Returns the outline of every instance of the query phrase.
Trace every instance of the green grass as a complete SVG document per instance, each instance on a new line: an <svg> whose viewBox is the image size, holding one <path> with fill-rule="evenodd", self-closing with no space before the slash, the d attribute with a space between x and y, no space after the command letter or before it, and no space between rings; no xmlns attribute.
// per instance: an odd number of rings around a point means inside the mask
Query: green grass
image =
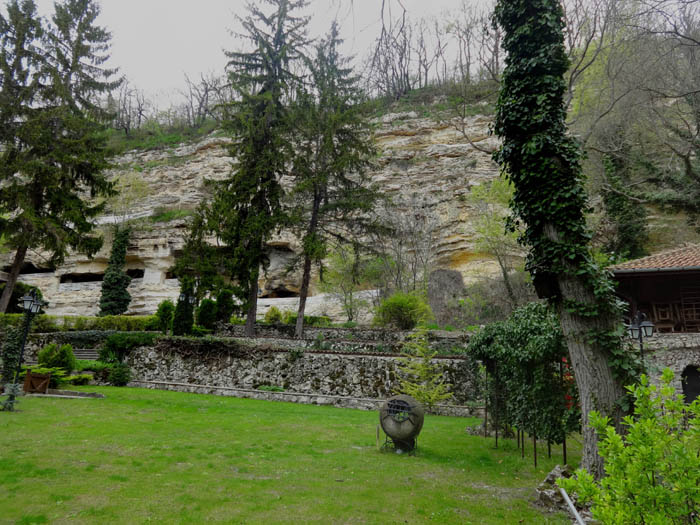
<svg viewBox="0 0 700 525"><path fill-rule="evenodd" d="M200 139L216 130L218 125L215 121L209 120L197 128L191 128L184 125L169 127L165 127L154 123L146 124L143 128L132 130L128 137L122 130L108 129L107 134L109 147L117 154L130 150L160 150L178 146L183 143L190 142Z"/></svg>
<svg viewBox="0 0 700 525"><path fill-rule="evenodd" d="M193 523L216 522L239 523L569 523L565 514L544 514L531 505L534 487L560 458L558 446L554 457L533 469L531 457L521 458L512 441L503 442L496 451L491 440L467 435L463 429L477 420L427 416L416 457L378 452L375 445L376 412L135 389L81 387L106 394L105 400L21 399L20 412L0 414L0 523Z"/></svg>
<svg viewBox="0 0 700 525"><path fill-rule="evenodd" d="M154 212L154 214L149 217L149 220L154 223L165 223L177 219L186 218L194 215L196 211L187 209L175 208L170 209L164 208L157 208Z"/></svg>

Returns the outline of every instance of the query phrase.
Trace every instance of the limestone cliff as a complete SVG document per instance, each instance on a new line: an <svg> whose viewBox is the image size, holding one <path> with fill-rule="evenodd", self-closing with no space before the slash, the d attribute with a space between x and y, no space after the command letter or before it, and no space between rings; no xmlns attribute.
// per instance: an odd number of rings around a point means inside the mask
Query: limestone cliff
<svg viewBox="0 0 700 525"><path fill-rule="evenodd" d="M497 147L497 140L488 134L489 116L472 116L467 123L468 134L480 148L475 148L448 122L419 117L412 112L386 115L375 122L375 135L381 154L372 178L389 196L408 196L415 194L425 198L439 218L439 240L436 254L439 267L459 270L468 282L480 273L495 271L489 258L474 252L471 222L474 212L466 198L472 187L495 177L499 171L488 153ZM129 217L136 220L136 227L127 255L127 268L132 276L130 313L139 314L152 313L162 299L178 297L178 282L168 272L182 247L186 224L185 218L166 221L157 217L165 210L193 210L209 193L203 181L224 177L228 172L231 159L227 156L225 138L212 136L204 140L166 151L130 152L115 160L119 167L112 173L115 178L131 171L141 175L148 185L148 193L131 205ZM101 282L109 254L109 224L120 219L106 215L99 220L106 237L104 249L91 260L77 254L71 254L60 268L46 268L45 258L39 253L30 253L21 277L22 281L39 286L50 303L48 313L58 315L92 315L97 313ZM289 234L283 234L270 242L272 264L262 286L264 296L292 295L297 289L299 277L283 271L298 249L298 242ZM0 256L0 270L9 265L12 253ZM324 308L311 301L312 313Z"/></svg>

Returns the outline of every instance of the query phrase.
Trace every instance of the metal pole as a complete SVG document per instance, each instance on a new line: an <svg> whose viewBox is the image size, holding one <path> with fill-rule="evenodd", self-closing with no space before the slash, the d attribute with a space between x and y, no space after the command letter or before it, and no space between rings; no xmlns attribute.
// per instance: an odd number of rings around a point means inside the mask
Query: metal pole
<svg viewBox="0 0 700 525"><path fill-rule="evenodd" d="M23 356L26 342L33 315L30 311L25 311L24 326L23 336L21 341L20 354L13 382L13 384L17 384L19 377L21 373L21 368L23 361ZM15 393L14 387L9 394L8 403L11 408L14 404L16 398Z"/></svg>
<svg viewBox="0 0 700 525"><path fill-rule="evenodd" d="M559 490L568 506L578 525L585 525L585 523L575 507L573 503L567 493L563 488L559 487Z"/></svg>

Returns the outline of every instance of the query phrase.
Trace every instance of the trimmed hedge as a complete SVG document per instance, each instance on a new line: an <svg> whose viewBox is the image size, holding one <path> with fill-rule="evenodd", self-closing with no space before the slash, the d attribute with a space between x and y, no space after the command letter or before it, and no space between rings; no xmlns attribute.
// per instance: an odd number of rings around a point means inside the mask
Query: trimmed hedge
<svg viewBox="0 0 700 525"><path fill-rule="evenodd" d="M156 316L133 316L75 317L61 317L45 315L39 315L34 318L31 329L32 333L45 333L71 331L106 331L110 330L128 332L158 330L158 322ZM21 325L23 314L0 314L0 330Z"/></svg>
<svg viewBox="0 0 700 525"><path fill-rule="evenodd" d="M135 348L142 346L151 346L160 334L156 333L136 332L131 333L114 333L107 338L103 346L99 351L99 360L106 363L122 363L126 355Z"/></svg>

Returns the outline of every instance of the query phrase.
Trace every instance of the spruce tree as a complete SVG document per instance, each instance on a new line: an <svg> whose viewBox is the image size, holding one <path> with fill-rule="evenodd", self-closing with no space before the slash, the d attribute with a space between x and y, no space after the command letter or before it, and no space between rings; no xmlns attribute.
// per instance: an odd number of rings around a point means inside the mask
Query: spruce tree
<svg viewBox="0 0 700 525"><path fill-rule="evenodd" d="M114 231L114 237L110 257L102 285L102 291L100 301L100 316L113 315L120 315L126 312L131 301L131 297L127 289L130 283L131 279L126 273L124 269L130 233L130 229L117 227Z"/></svg>
<svg viewBox="0 0 700 525"><path fill-rule="evenodd" d="M70 248L91 255L100 249L103 241L94 235L94 217L102 213L103 205L89 203L88 198L110 195L114 190L103 172L109 167L107 146L102 123L105 116L98 108L97 96L114 88L119 83L108 80L115 72L101 67L108 58L110 34L94 23L99 11L94 0L66 0L55 5L55 14L48 24L39 17L33 0L11 0L7 5L7 17L0 16L0 182L0 232L15 253L7 284L0 299L0 313L5 311L28 249L33 248L48 252L52 265L60 264Z"/></svg>
<svg viewBox="0 0 700 525"><path fill-rule="evenodd" d="M191 334L194 321L194 303L193 299L195 294L194 280L190 277L184 277L181 282L181 292L174 312L172 328L174 336L182 336Z"/></svg>
<svg viewBox="0 0 700 525"><path fill-rule="evenodd" d="M227 52L230 84L237 96L235 101L226 109L223 126L233 139L230 149L231 156L235 159L230 176L218 184L209 219L209 226L217 235L226 252L225 265L230 276L237 284L236 293L247 309L246 335L254 335L260 270L267 262L266 241L285 219L280 200L283 192L280 180L288 171L287 159L291 158L293 149L287 101L300 80L292 71L294 64L300 59L303 47L307 44L306 29L308 18L292 14L307 5L307 0L265 0L259 3L274 8L269 14L252 3L248 5L249 15L241 21L246 34L240 35L252 44L252 51Z"/></svg>
<svg viewBox="0 0 700 525"><path fill-rule="evenodd" d="M302 239L303 255L303 273L295 335L302 338L305 306L309 290L312 264L321 262L326 257L328 241L332 238L345 239L371 227L368 219L379 194L370 187L366 172L375 151L369 128L360 111L361 92L358 87L358 80L346 66L347 60L340 56L338 48L343 41L339 39L337 26L334 22L327 38L317 45L315 59L309 63L312 89L298 93L293 109L296 141L296 153L293 163L294 186L291 192L291 221Z"/></svg>

